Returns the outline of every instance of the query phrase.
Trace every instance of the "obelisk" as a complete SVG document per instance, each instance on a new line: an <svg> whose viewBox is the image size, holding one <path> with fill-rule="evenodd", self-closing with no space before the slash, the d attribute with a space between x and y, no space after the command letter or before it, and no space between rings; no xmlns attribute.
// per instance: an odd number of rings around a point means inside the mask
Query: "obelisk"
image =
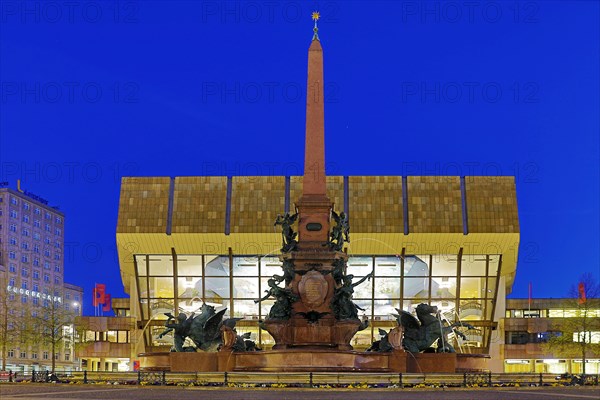
<svg viewBox="0 0 600 400"><path fill-rule="evenodd" d="M318 34L317 22L319 18L319 13L313 13L314 27L314 33L308 53L308 71L307 84L306 117L305 157L302 195L297 204L300 217L298 228L299 234L299 246L300 250L311 249L316 249L327 241L329 232L329 218L332 205L326 193L325 152L324 127L324 93L323 70L323 52Z"/></svg>
<svg viewBox="0 0 600 400"><path fill-rule="evenodd" d="M285 282L285 289L273 288L280 296L270 312L273 317L267 318L262 326L272 335L276 343L273 349L311 349L318 351L334 349L342 351L351 350L350 340L358 330L367 327L354 315L349 315L343 311L357 308L351 301L351 279L344 280L347 256L342 250L344 239L340 236L341 216L333 212L333 205L326 193L324 130L323 53L317 29L318 12L313 12L314 32L308 53L308 77L307 82L305 162L302 193L296 204L298 215L298 241L287 250L282 249L281 259L283 263L284 274ZM330 228L330 218L333 214L337 217L335 229L338 234L334 235Z"/></svg>

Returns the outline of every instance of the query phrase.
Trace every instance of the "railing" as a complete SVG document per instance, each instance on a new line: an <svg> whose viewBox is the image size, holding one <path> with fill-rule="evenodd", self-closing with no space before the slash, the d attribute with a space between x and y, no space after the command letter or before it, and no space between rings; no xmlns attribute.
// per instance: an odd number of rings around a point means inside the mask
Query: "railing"
<svg viewBox="0 0 600 400"><path fill-rule="evenodd" d="M56 382L81 384L104 383L131 385L168 385L191 386L268 387L313 387L317 388L330 387L346 387L359 388L376 387L387 388L424 387L525 386L576 385L599 385L599 374L582 376L533 373L493 373L489 372L445 374L389 373L327 373L323 372L273 373L228 372L202 373L177 373L165 371L140 372L102 372L82 371L65 374L52 374L46 371L34 372L28 375L10 372L10 382L28 381L33 382ZM4 376L0 371L0 381Z"/></svg>

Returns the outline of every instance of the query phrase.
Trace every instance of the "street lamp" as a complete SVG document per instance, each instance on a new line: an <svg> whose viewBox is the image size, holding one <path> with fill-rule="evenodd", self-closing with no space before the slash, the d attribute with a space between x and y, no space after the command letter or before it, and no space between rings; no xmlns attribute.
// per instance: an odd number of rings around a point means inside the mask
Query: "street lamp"
<svg viewBox="0 0 600 400"><path fill-rule="evenodd" d="M75 327L74 318L73 321L71 332L71 352L72 362L75 362L76 358L75 345ZM79 308L79 303L75 301L72 304L76 316L80 315ZM80 370L79 365L75 365L76 370Z"/></svg>

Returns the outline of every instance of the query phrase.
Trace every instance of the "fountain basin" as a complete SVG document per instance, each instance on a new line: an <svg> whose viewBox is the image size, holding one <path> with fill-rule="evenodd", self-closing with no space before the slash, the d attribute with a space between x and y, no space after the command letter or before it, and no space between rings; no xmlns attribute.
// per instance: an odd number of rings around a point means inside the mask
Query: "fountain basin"
<svg viewBox="0 0 600 400"><path fill-rule="evenodd" d="M142 353L138 355L141 371L206 372L243 371L250 372L367 372L432 373L483 372L488 370L489 355L483 354L433 353L412 354L399 349L388 353L331 350L320 348L306 348L292 349L239 353L227 351L215 352L184 352Z"/></svg>

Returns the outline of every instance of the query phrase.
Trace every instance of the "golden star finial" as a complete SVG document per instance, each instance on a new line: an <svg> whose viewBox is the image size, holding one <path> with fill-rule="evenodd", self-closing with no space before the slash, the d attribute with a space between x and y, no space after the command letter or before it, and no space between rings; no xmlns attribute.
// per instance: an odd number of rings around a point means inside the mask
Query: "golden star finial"
<svg viewBox="0 0 600 400"><path fill-rule="evenodd" d="M317 21L320 19L320 13L317 11L313 11L312 14L312 19L314 22L314 26L313 30L314 34L313 36L313 40L319 40L318 33Z"/></svg>

